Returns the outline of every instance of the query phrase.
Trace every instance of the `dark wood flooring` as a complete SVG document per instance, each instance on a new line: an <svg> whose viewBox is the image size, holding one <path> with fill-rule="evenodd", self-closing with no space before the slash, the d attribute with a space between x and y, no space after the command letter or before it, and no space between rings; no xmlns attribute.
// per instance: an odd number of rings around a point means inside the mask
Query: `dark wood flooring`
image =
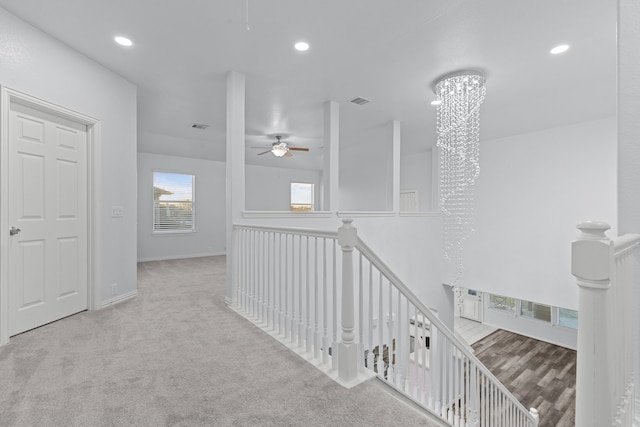
<svg viewBox="0 0 640 427"><path fill-rule="evenodd" d="M478 358L527 408L535 407L540 415L540 427L566 427L575 425L576 352L568 349L502 330L499 330L472 345Z"/></svg>

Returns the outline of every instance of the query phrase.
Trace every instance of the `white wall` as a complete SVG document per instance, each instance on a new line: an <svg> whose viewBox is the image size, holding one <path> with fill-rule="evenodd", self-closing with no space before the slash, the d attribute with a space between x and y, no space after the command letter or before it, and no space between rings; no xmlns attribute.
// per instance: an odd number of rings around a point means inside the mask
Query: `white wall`
<svg viewBox="0 0 640 427"><path fill-rule="evenodd" d="M117 284L117 296L130 293L136 290L136 158L136 87L126 80L55 40L0 8L0 84L10 88L64 107L100 119L102 126L101 160L98 173L101 186L98 203L102 220L100 227L101 243L99 250L101 266L99 287L103 301L111 298L111 284ZM111 218L111 206L123 206L124 218Z"/></svg>
<svg viewBox="0 0 640 427"><path fill-rule="evenodd" d="M400 186L401 190L418 190L418 210L421 212L432 212L432 150L423 152L409 155L404 155L401 157L400 180Z"/></svg>
<svg viewBox="0 0 640 427"><path fill-rule="evenodd" d="M339 177L339 211L391 211L393 206L392 187L392 133L390 125L364 131L360 134L341 137L340 144Z"/></svg>
<svg viewBox="0 0 640 427"><path fill-rule="evenodd" d="M226 179L224 162L142 153L138 153L138 260L142 261L203 256L224 254L226 250L225 207L225 191ZM154 170L195 175L195 192L194 196L195 218L195 232L184 234L153 234L153 178L152 174Z"/></svg>
<svg viewBox="0 0 640 427"><path fill-rule="evenodd" d="M575 350L577 349L577 330L543 321L514 315L515 314L493 310L488 308L489 298L487 295L484 299L483 323L502 329L561 346Z"/></svg>
<svg viewBox="0 0 640 427"><path fill-rule="evenodd" d="M291 182L314 183L316 211L320 205L320 202L322 193L320 185L321 185L320 171L314 170L279 168L251 165L247 164L245 167L245 181L246 185L245 194L246 199L245 202L246 210L263 211L290 211L290 186Z"/></svg>
<svg viewBox="0 0 640 427"><path fill-rule="evenodd" d="M617 218L616 199L616 118L610 118L489 141L481 141L481 171L476 190L476 232L467 245L465 287L576 310L578 289L570 269L570 245L577 232L575 225L582 220L603 220L616 227Z"/></svg>

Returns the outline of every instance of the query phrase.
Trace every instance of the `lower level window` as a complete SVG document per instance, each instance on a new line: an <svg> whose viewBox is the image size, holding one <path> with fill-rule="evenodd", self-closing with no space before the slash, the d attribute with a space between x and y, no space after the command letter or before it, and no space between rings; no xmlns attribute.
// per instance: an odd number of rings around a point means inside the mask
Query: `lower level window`
<svg viewBox="0 0 640 427"><path fill-rule="evenodd" d="M494 310L503 311L515 314L516 303L514 298L502 296L500 295L490 294L489 304L489 308Z"/></svg>
<svg viewBox="0 0 640 427"><path fill-rule="evenodd" d="M551 307L546 305L536 303L528 301L522 300L521 303L521 316L526 317L532 318L543 321L547 322L551 322Z"/></svg>
<svg viewBox="0 0 640 427"><path fill-rule="evenodd" d="M562 308L558 308L558 325L564 326L569 328L578 329L578 311Z"/></svg>

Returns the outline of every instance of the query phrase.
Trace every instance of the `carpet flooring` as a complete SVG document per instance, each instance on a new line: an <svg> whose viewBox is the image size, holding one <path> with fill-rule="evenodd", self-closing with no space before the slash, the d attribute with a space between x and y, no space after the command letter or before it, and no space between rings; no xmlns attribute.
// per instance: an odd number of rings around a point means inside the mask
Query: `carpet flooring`
<svg viewBox="0 0 640 427"><path fill-rule="evenodd" d="M472 345L476 355L526 408L535 407L540 415L540 427L567 427L574 426L575 422L576 351L502 330L498 330L487 337Z"/></svg>
<svg viewBox="0 0 640 427"><path fill-rule="evenodd" d="M225 257L208 257L191 259L140 263L138 267L138 297L98 311L81 313L14 337L7 346L0 347L0 425L7 426L370 426L435 426L439 424L390 395L374 379L347 391L230 309L224 303Z"/></svg>

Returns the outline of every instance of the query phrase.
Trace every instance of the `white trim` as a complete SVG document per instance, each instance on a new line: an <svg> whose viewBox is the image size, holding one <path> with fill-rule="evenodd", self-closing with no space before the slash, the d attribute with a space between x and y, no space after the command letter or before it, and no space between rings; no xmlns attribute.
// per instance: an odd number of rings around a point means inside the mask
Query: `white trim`
<svg viewBox="0 0 640 427"><path fill-rule="evenodd" d="M127 300L135 298L138 294L138 290L135 290L128 293L116 296L112 298L106 300L102 302L101 309L103 309L111 305L112 305L123 302Z"/></svg>
<svg viewBox="0 0 640 427"><path fill-rule="evenodd" d="M340 218L353 218L382 217L396 217L397 213L389 211L339 211L336 215Z"/></svg>
<svg viewBox="0 0 640 427"><path fill-rule="evenodd" d="M175 260L182 259L197 258L215 256L221 256L226 255L226 252L214 252L210 253L194 254L181 255L167 256L146 258L138 259L137 262L149 262L156 261Z"/></svg>
<svg viewBox="0 0 640 427"><path fill-rule="evenodd" d="M7 269L3 267L8 265L8 236L6 232L9 228L7 202L8 204L8 144L9 104L10 106L9 97L3 86L0 93L0 202L0 346L9 343L8 326L8 312L9 308L8 299L8 274Z"/></svg>
<svg viewBox="0 0 640 427"><path fill-rule="evenodd" d="M68 119L87 126L87 233L87 306L89 310L96 310L100 308L100 290L101 259L100 252L101 234L100 230L101 218L101 171L100 167L101 151L101 122L97 119L28 95L0 85L0 269L0 346L9 343L8 328L8 275L7 271L8 261L8 206L8 155L9 133L9 118L11 102L15 102Z"/></svg>
<svg viewBox="0 0 640 427"><path fill-rule="evenodd" d="M431 217L436 218L441 216L442 215L438 212L400 212L399 215L401 217Z"/></svg>
<svg viewBox="0 0 640 427"><path fill-rule="evenodd" d="M331 211L303 211L299 212L283 211L242 211L242 217L247 219L276 218L302 218L306 217L315 218L329 218L334 217L335 213Z"/></svg>

